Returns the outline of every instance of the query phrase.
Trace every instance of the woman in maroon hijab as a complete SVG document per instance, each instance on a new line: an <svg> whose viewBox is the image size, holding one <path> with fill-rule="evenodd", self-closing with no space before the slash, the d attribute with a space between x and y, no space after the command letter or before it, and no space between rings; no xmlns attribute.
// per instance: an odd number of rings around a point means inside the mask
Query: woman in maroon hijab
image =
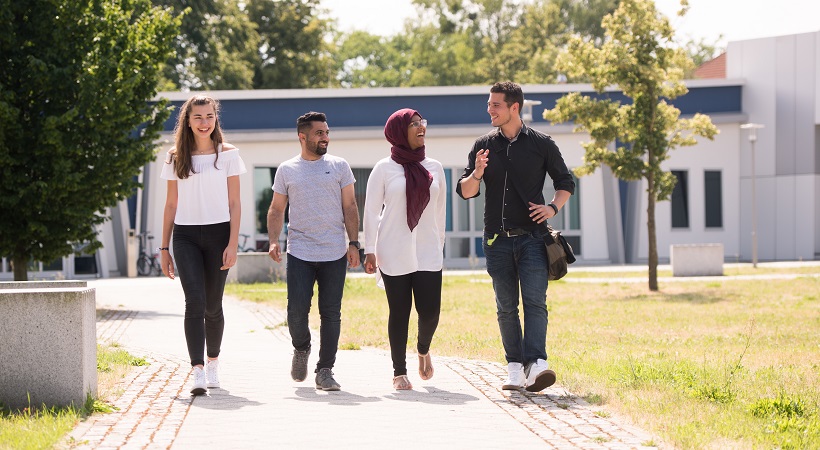
<svg viewBox="0 0 820 450"><path fill-rule="evenodd" d="M433 375L430 347L440 316L442 275L446 212L446 181L441 163L425 156L426 120L414 109L401 109L392 114L385 125L385 137L392 147L390 156L379 161L375 166L368 180L363 222L365 238L364 250L366 255L364 266L367 273L377 273L383 283L389 306L388 332L394 371L393 385L396 390L413 389L407 375L406 356L409 322L413 301L419 317L417 347L419 362L419 375L422 380L429 380Z"/></svg>

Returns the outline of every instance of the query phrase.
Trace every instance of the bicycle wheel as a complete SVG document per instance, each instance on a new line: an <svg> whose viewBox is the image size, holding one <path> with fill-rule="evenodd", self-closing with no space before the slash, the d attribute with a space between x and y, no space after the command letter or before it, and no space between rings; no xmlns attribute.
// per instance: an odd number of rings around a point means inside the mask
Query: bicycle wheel
<svg viewBox="0 0 820 450"><path fill-rule="evenodd" d="M160 259L156 257L152 258L152 270L155 276L162 276L163 274Z"/></svg>
<svg viewBox="0 0 820 450"><path fill-rule="evenodd" d="M137 265L137 269L138 275L143 276L149 276L152 271L152 262L150 258L146 255L141 255L138 260Z"/></svg>

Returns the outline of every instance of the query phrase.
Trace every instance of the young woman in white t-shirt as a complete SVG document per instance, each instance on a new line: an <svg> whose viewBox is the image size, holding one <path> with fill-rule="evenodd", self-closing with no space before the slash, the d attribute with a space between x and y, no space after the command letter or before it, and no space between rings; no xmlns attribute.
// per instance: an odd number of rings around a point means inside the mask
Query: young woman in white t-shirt
<svg viewBox="0 0 820 450"><path fill-rule="evenodd" d="M175 147L168 152L161 176L167 183L167 195L164 212L160 253L163 273L172 280L175 276L174 256L185 297L184 329L194 377L191 394L204 395L209 387L219 387L218 362L224 326L222 299L228 269L236 263L240 217L240 186L239 175L247 171L236 147L224 142L219 120L219 103L209 96L195 95L181 106L175 130ZM173 258L170 251L172 234L173 238ZM205 363L205 349L209 360Z"/></svg>

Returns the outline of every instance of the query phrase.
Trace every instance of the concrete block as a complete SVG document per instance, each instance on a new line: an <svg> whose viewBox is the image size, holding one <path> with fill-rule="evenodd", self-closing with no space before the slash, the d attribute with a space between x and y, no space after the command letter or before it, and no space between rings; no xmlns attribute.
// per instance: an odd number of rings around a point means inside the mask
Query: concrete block
<svg viewBox="0 0 820 450"><path fill-rule="evenodd" d="M0 290L5 289L25 289L48 288L66 288L87 287L87 282L80 280L42 280L40 281L6 281L0 282Z"/></svg>
<svg viewBox="0 0 820 450"><path fill-rule="evenodd" d="M670 246L670 262L672 269L673 276L723 276L724 248L723 244L715 243L710 244L676 244Z"/></svg>
<svg viewBox="0 0 820 450"><path fill-rule="evenodd" d="M29 395L31 406L63 406L73 404L78 407L83 405L88 395L97 396L96 345L96 319L95 288L82 287L46 288L39 287L27 289L0 289L0 310L3 314L0 326L0 401L9 407L17 409L29 406Z"/></svg>
<svg viewBox="0 0 820 450"><path fill-rule="evenodd" d="M237 262L229 271L227 279L228 282L246 283L267 282L273 282L285 279L286 273L286 257L283 253L282 262L278 263L272 260L267 252L246 252L237 254Z"/></svg>

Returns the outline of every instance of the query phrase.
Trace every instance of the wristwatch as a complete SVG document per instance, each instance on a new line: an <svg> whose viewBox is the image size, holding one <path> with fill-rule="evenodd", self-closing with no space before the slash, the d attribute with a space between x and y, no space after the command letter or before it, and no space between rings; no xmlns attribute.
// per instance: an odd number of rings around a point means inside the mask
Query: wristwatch
<svg viewBox="0 0 820 450"><path fill-rule="evenodd" d="M350 241L349 244L349 246L353 246L356 247L357 250L361 249L361 247L359 241Z"/></svg>

